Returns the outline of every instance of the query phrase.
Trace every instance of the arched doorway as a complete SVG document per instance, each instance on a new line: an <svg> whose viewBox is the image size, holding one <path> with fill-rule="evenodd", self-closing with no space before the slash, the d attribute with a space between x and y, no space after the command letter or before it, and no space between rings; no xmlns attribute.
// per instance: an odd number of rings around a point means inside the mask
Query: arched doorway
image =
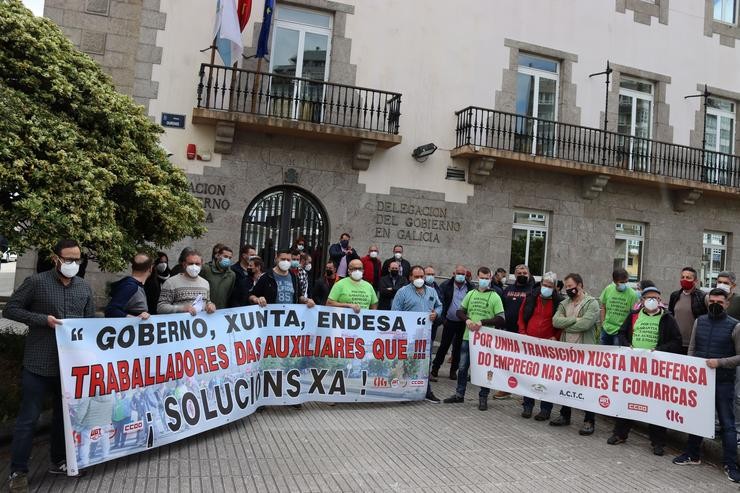
<svg viewBox="0 0 740 493"><path fill-rule="evenodd" d="M311 277L317 277L321 272L328 248L327 244L329 227L327 214L321 203L311 194L297 187L280 186L265 190L252 201L245 212L242 223L241 245L248 244L254 245L268 268L273 265L276 251L285 248L290 248L297 237L303 236L306 243L306 252L311 254L314 268L311 272Z"/></svg>

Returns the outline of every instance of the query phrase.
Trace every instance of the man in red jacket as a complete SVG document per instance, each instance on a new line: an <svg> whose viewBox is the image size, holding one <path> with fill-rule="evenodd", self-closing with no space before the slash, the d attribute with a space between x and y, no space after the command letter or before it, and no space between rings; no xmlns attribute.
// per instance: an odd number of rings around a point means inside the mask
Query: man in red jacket
<svg viewBox="0 0 740 493"><path fill-rule="evenodd" d="M560 339L561 331L553 327L552 319L562 299L555 286L557 282L557 275L552 272L546 272L542 278L540 287L534 288L531 295L526 297L519 310L518 324L519 334L556 341ZM549 421L553 403L541 401L540 406L540 412L533 418L538 421ZM523 400L523 409L521 416L528 419L532 416L535 400L525 396Z"/></svg>
<svg viewBox="0 0 740 493"><path fill-rule="evenodd" d="M382 264L379 258L379 250L377 245L371 245L368 250L368 254L362 257L361 259L363 266L363 279L372 285L377 293L379 290L379 283L381 276L381 268Z"/></svg>

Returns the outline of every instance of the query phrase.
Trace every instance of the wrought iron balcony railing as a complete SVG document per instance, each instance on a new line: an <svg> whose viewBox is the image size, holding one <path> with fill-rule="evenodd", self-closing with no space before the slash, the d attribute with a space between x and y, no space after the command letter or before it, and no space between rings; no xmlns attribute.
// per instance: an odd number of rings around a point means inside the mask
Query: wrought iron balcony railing
<svg viewBox="0 0 740 493"><path fill-rule="evenodd" d="M316 80L269 73L264 73L209 64L201 64L197 94L198 107L203 108L252 114L260 116L281 118L398 135L399 127L401 94Z"/></svg>
<svg viewBox="0 0 740 493"><path fill-rule="evenodd" d="M685 180L690 180L736 188L740 187L740 156L642 138L591 128L557 122L471 106L457 112L456 147L475 146L572 161Z"/></svg>

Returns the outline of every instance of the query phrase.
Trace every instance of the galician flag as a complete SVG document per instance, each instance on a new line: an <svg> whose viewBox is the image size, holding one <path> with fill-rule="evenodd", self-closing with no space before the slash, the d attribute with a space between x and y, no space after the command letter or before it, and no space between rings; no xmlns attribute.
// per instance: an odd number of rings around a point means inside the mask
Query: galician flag
<svg viewBox="0 0 740 493"><path fill-rule="evenodd" d="M243 44L235 0L217 0L217 6L216 19L214 30L215 45L217 50L225 65L230 67L238 60L242 53L243 49Z"/></svg>

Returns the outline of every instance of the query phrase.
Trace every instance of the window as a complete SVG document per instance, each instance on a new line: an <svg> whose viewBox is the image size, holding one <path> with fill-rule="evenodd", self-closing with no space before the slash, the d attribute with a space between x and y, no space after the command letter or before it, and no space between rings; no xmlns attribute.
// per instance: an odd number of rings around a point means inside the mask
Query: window
<svg viewBox="0 0 740 493"><path fill-rule="evenodd" d="M713 16L714 20L731 24L735 24L736 12L736 4L737 0L713 0Z"/></svg>
<svg viewBox="0 0 740 493"><path fill-rule="evenodd" d="M726 233L712 232L703 232L703 252L700 276L704 287L715 287L718 274L724 270L726 265L727 243L728 236Z"/></svg>
<svg viewBox="0 0 740 493"><path fill-rule="evenodd" d="M632 282L638 281L641 277L641 265L643 254L645 225L640 223L624 222L617 222L615 228L614 269L623 268L627 270Z"/></svg>
<svg viewBox="0 0 740 493"><path fill-rule="evenodd" d="M708 97L706 108L707 112L705 134L706 145L705 149L709 151L705 157L707 168L706 180L710 183L728 184L730 159L729 155L733 154L735 135L735 103L717 98Z"/></svg>
<svg viewBox="0 0 740 493"><path fill-rule="evenodd" d="M517 119L516 130L517 136L516 151L552 156L554 151L555 129L555 122L557 118L558 82L559 65L557 61L535 56L525 53L519 53L518 64L516 107L516 113L529 118Z"/></svg>
<svg viewBox="0 0 740 493"><path fill-rule="evenodd" d="M547 242L547 236L549 221L549 216L546 212L532 211L515 211L513 217L513 224L510 265L509 272L513 273L516 266L520 264L525 264L529 266L531 276L541 276L545 270Z"/></svg>
<svg viewBox="0 0 740 493"><path fill-rule="evenodd" d="M618 139L618 151L621 155L619 161L625 164L628 169L649 172L650 139L652 134L652 112L654 87L652 83L625 78L620 81L618 116L618 133L623 136Z"/></svg>
<svg viewBox="0 0 740 493"><path fill-rule="evenodd" d="M275 29L273 33L272 56L270 62L270 71L275 74L321 81L327 80L328 76L330 45L332 30L332 16L323 13L279 4L276 11ZM323 99L324 84L301 81L285 78L273 77L270 88L273 115L313 121L321 121L321 105L315 103Z"/></svg>

